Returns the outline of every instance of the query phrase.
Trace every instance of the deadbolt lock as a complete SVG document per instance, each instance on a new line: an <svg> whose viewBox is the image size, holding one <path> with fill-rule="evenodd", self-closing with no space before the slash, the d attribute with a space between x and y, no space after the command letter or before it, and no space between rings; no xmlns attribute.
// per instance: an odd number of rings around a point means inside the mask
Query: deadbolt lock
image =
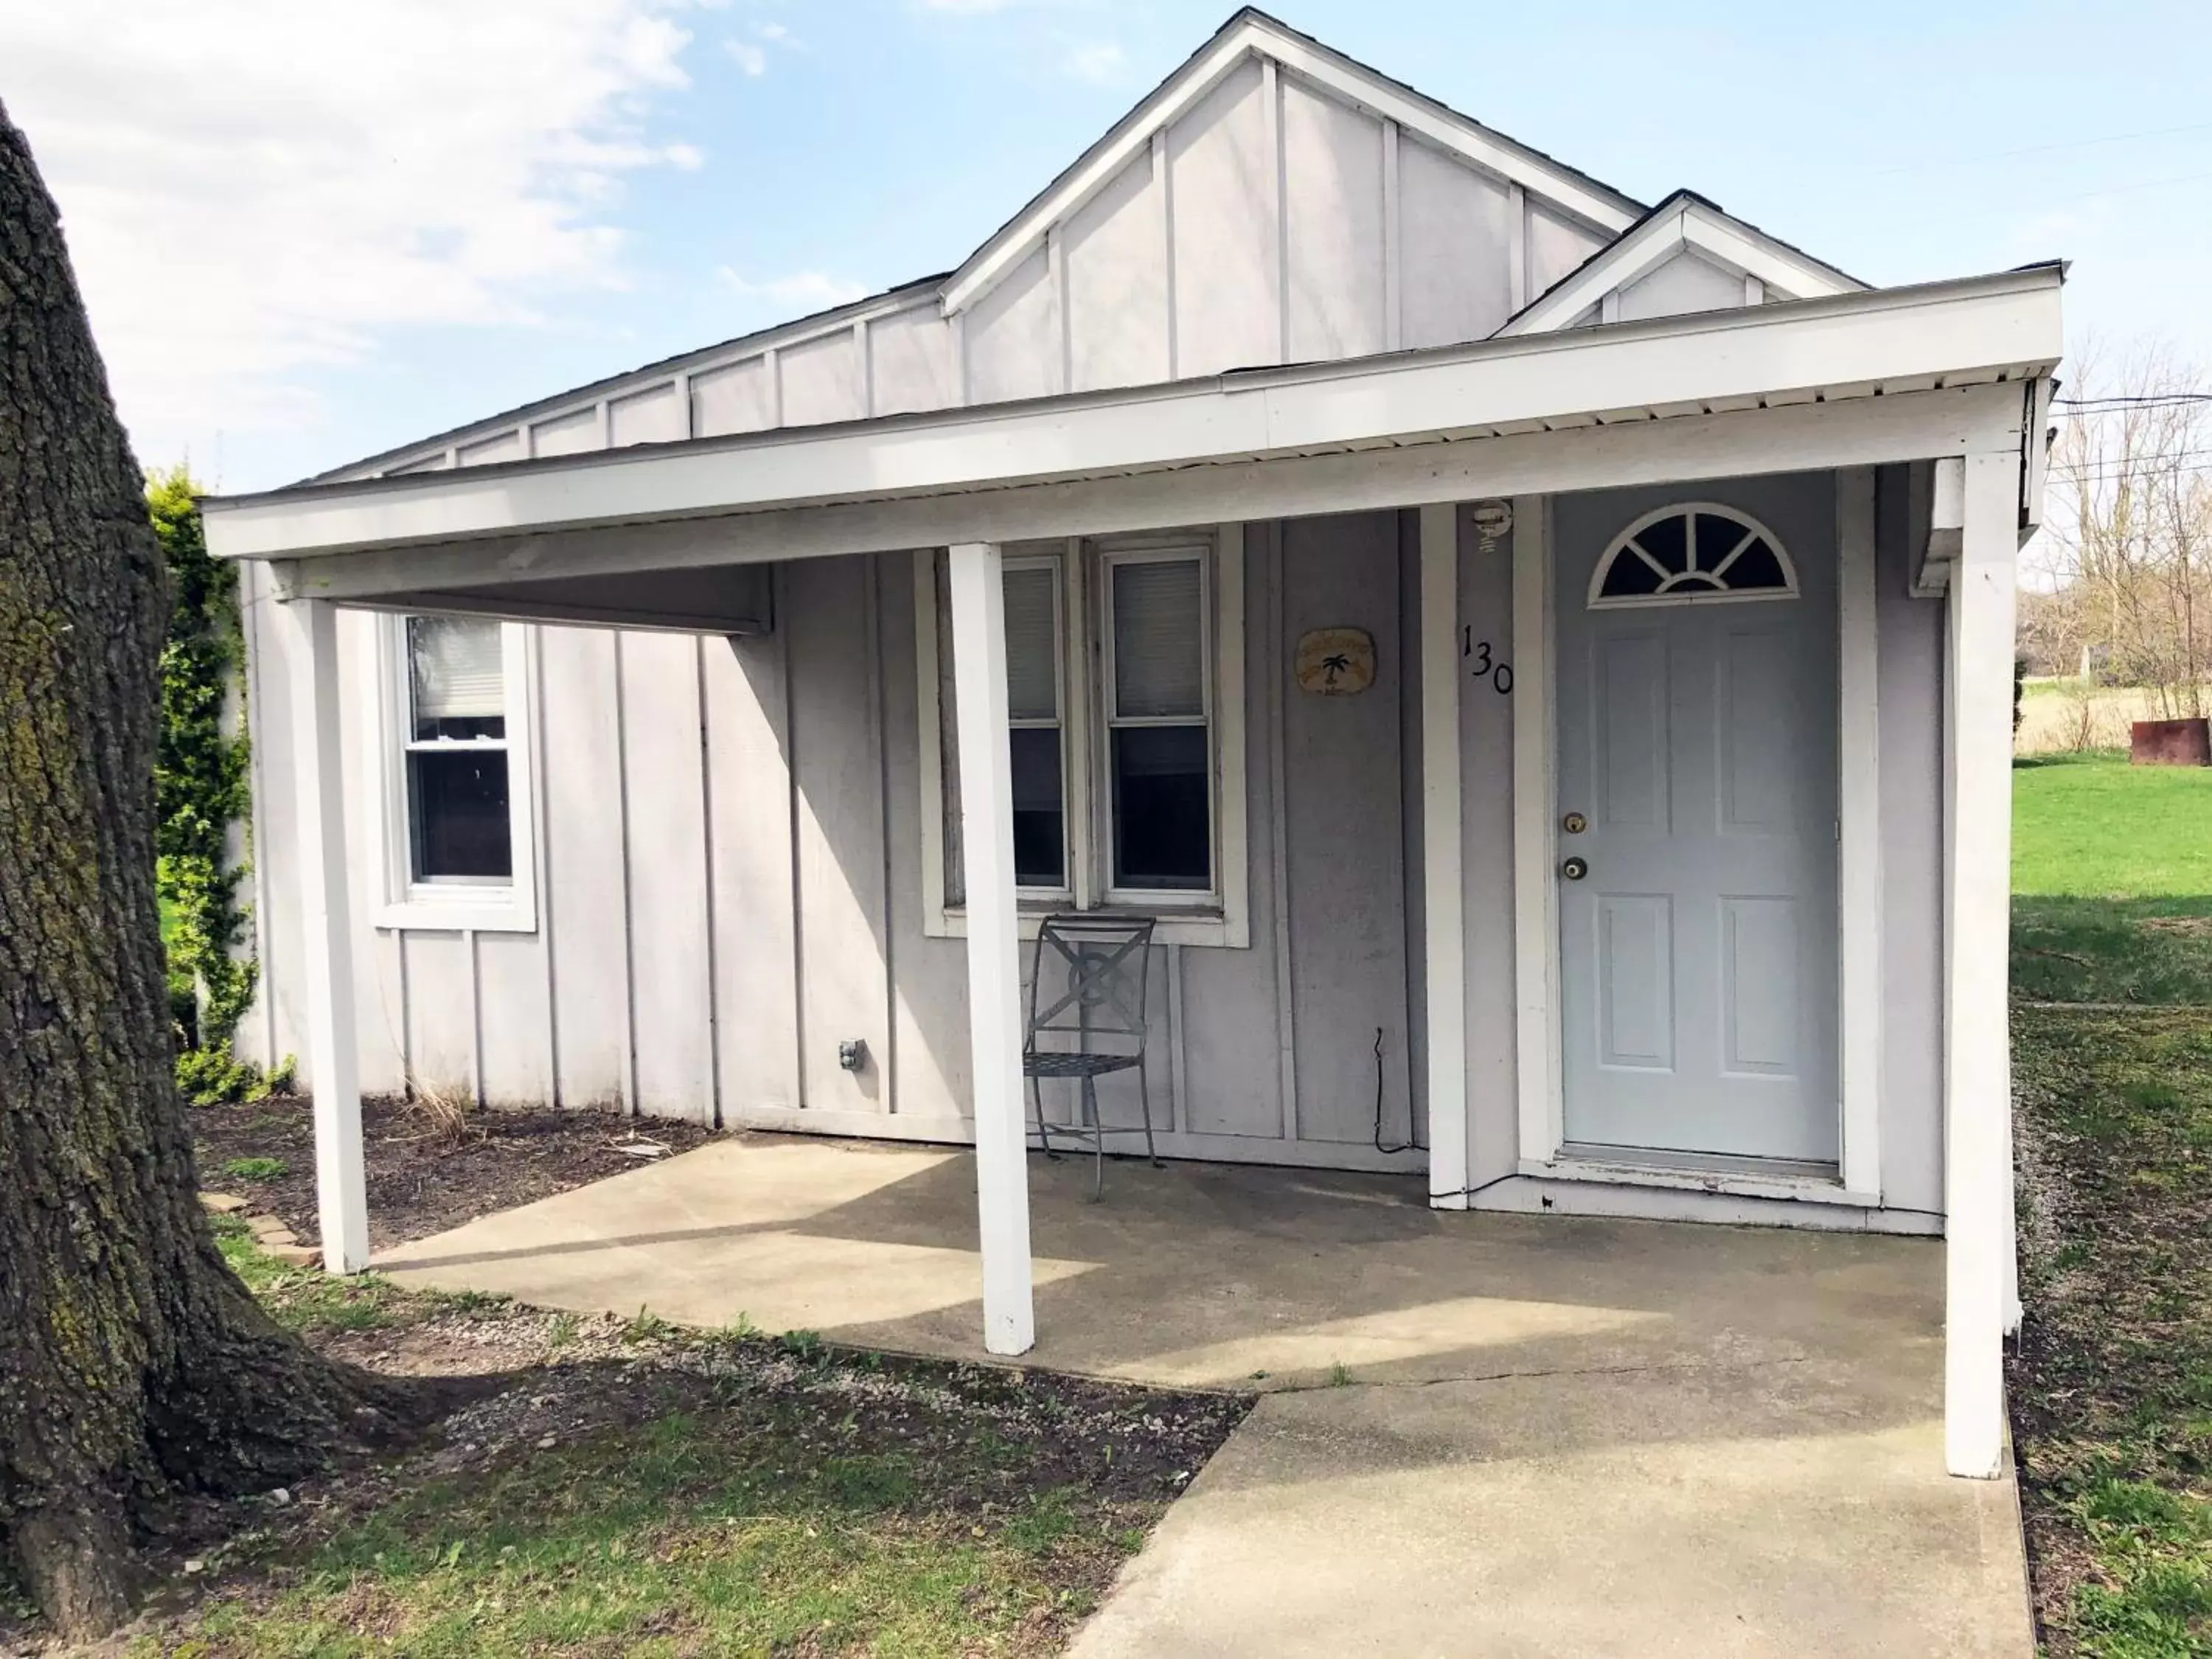
<svg viewBox="0 0 2212 1659"><path fill-rule="evenodd" d="M1564 832L1570 834L1582 834L1588 829L1588 819L1581 811L1571 811L1565 815L1562 823Z"/></svg>
<svg viewBox="0 0 2212 1659"><path fill-rule="evenodd" d="M1581 881L1587 875L1589 867L1587 861L1580 857L1571 857L1565 860L1561 867L1561 873L1567 880Z"/></svg>

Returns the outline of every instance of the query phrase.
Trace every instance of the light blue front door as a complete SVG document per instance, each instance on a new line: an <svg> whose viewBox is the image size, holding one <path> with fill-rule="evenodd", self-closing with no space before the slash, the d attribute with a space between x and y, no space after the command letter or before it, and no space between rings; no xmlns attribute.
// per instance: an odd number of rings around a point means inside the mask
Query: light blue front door
<svg viewBox="0 0 2212 1659"><path fill-rule="evenodd" d="M1837 1159L1837 623L1832 530L1785 544L1783 532L1738 509L1626 501L1608 514L1594 497L1559 514L1555 582L1564 1115L1570 1145L1825 1163Z"/></svg>

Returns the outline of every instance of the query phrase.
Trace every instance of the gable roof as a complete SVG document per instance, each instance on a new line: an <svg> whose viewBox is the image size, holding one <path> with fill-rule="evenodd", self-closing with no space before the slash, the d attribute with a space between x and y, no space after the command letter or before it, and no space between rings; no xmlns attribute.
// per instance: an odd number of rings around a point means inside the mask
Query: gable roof
<svg viewBox="0 0 2212 1659"><path fill-rule="evenodd" d="M1607 294L1627 288L1685 253L1692 253L1732 274L1759 279L1772 297L1796 299L1824 297L1865 290L1869 285L1741 220L1694 191L1679 189L1503 325L1497 332L1499 337L1547 331L1571 325Z"/></svg>
<svg viewBox="0 0 2212 1659"><path fill-rule="evenodd" d="M1213 36L963 263L946 281L943 304L947 314L965 309L1035 250L1054 222L1065 219L1239 65L1255 56L1272 61L1352 106L1425 139L1486 173L1521 186L1597 231L1616 234L1634 222L1642 208L1635 199L1540 152L1503 135L1260 11L1248 6L1232 15Z"/></svg>
<svg viewBox="0 0 2212 1659"><path fill-rule="evenodd" d="M767 407L729 423L763 362L769 386L781 387L776 364L805 353L818 371L839 336L852 340L862 416L969 401L966 310L1036 261L1070 219L1150 155L1158 169L1172 126L1235 76L1273 89L1272 130L1281 131L1283 100L1294 85L1393 130L1525 204L1532 235L1539 210L1598 251L1497 329L1505 335L1570 326L1611 294L1691 253L1702 264L1760 278L1770 298L1806 298L1855 292L1866 286L1684 190L1649 211L1612 187L1515 141L1249 7L1237 12L1200 48L954 270L595 380L321 472L303 483L319 483L703 435L702 421L724 432L844 417L818 412L819 399L787 422L781 388ZM950 383L920 395L906 382L878 404L871 341L934 326L950 343ZM692 392L712 383L725 400L709 417ZM1175 374L1172 342L1166 378Z"/></svg>

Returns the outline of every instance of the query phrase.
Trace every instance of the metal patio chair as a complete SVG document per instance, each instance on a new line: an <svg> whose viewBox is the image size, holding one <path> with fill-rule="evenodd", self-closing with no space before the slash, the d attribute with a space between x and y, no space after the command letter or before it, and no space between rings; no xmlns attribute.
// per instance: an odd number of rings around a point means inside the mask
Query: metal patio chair
<svg viewBox="0 0 2212 1659"><path fill-rule="evenodd" d="M1137 1075L1146 1155L1155 1167L1162 1167L1155 1146L1145 1063L1146 1036L1146 978L1154 918L1066 914L1045 917L1040 927L1030 982L1024 1056L1038 1139L1048 1158L1059 1158L1053 1146L1054 1133L1093 1151L1095 1202L1103 1196L1103 1158L1106 1136L1137 1130L1105 1126L1098 1115L1096 1085L1098 1077L1133 1069ZM1079 1082L1079 1118L1077 1123L1048 1126L1042 1111L1041 1079L1066 1079ZM1065 988L1047 989L1048 969L1066 970Z"/></svg>

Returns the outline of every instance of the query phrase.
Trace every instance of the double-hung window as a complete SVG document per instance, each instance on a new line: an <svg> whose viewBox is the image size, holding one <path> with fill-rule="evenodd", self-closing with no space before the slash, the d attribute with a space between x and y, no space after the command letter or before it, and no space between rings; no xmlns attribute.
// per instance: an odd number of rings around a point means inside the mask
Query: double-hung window
<svg viewBox="0 0 2212 1659"><path fill-rule="evenodd" d="M1116 910L1158 915L1163 941L1236 945L1245 944L1242 526L1203 534L1008 547L1003 566L1014 865L1024 927L1050 910ZM926 796L924 875L931 931L957 933L963 924L957 740L944 559L927 554L917 567Z"/></svg>
<svg viewBox="0 0 2212 1659"><path fill-rule="evenodd" d="M1107 737L1104 772L1108 795L1109 896L1139 902L1147 894L1204 894L1212 890L1215 803L1208 640L1210 626L1206 555L1200 550L1111 554L1103 562L1104 607L1103 702Z"/></svg>
<svg viewBox="0 0 2212 1659"><path fill-rule="evenodd" d="M409 617L405 622L408 712L404 739L410 873L412 882L510 883L514 870L510 816L509 737L507 730L501 629L496 622L449 617Z"/></svg>
<svg viewBox="0 0 2212 1659"><path fill-rule="evenodd" d="M468 617L413 616L380 618L382 665L378 738L383 755L384 895L377 921L383 926L525 930L534 927L526 630L521 625Z"/></svg>

